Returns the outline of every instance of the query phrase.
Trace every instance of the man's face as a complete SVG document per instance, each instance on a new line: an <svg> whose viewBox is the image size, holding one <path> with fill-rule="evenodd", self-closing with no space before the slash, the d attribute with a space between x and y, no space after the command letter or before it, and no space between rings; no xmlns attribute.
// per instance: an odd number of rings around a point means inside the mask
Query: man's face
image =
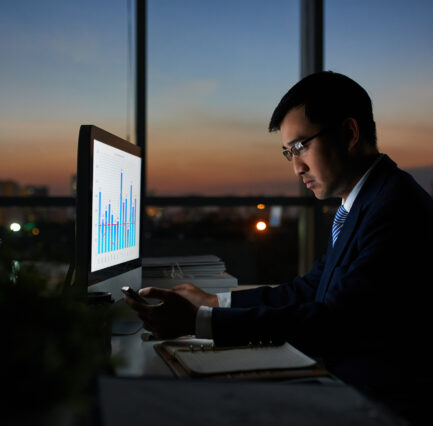
<svg viewBox="0 0 433 426"><path fill-rule="evenodd" d="M350 192L351 187L347 183L348 176L345 170L347 155L337 145L337 141L331 139L334 132L325 132L307 143L305 148L299 156L293 156L292 161L295 174L301 177L307 188L312 190L317 199L325 199L331 197L340 197L345 199ZM305 114L305 106L300 106L289 111L281 124L280 128L282 137L283 149L290 149L294 144L312 136L323 130L318 125L311 123Z"/></svg>

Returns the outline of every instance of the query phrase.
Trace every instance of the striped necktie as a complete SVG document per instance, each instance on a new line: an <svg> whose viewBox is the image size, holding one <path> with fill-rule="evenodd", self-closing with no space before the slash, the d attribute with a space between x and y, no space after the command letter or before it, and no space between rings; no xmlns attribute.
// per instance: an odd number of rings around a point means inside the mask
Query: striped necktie
<svg viewBox="0 0 433 426"><path fill-rule="evenodd" d="M342 227L346 219L349 212L345 209L343 205L341 205L338 209L334 218L333 224L332 227L332 236L333 246L334 246L339 234Z"/></svg>

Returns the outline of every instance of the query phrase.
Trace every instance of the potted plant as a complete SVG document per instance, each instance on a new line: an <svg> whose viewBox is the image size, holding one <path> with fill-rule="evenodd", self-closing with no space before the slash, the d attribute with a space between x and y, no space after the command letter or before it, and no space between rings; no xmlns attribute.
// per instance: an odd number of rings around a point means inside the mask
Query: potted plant
<svg viewBox="0 0 433 426"><path fill-rule="evenodd" d="M35 270L19 268L19 263L3 256L0 266L0 311L3 342L1 383L5 384L3 401L4 409L0 415L0 424L23 425L60 425L91 424L91 415L95 397L95 393L92 387L98 375L112 372L113 364L109 349L109 332L110 312L101 306L93 306L62 290L61 285L49 285Z"/></svg>

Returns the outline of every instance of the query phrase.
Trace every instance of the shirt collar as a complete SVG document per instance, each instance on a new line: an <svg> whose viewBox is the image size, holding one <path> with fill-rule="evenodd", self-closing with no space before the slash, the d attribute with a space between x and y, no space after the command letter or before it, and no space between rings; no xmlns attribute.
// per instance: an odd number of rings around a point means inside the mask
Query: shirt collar
<svg viewBox="0 0 433 426"><path fill-rule="evenodd" d="M379 162L383 155L382 154L378 156L378 157L368 169L354 187L344 202L342 200L342 204L347 212L349 212L352 207L355 200L366 180L369 175L373 169L377 164Z"/></svg>

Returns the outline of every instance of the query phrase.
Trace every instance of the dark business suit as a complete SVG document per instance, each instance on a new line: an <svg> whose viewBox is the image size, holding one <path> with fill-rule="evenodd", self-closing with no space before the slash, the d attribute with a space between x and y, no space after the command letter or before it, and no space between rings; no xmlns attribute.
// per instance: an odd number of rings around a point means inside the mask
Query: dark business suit
<svg viewBox="0 0 433 426"><path fill-rule="evenodd" d="M286 340L308 353L323 359L329 369L344 380L368 392L387 393L385 389L414 379L413 368L404 368L408 357L413 358L412 350L418 355L427 349L432 334L430 330L433 293L432 263L433 259L433 200L408 174L400 170L387 156L383 156L371 172L354 203L334 247L330 244L326 253L305 277L296 277L292 283L274 288L267 287L232 293L232 309L213 309L212 322L213 335L216 344L224 345L263 341L282 342Z"/></svg>

